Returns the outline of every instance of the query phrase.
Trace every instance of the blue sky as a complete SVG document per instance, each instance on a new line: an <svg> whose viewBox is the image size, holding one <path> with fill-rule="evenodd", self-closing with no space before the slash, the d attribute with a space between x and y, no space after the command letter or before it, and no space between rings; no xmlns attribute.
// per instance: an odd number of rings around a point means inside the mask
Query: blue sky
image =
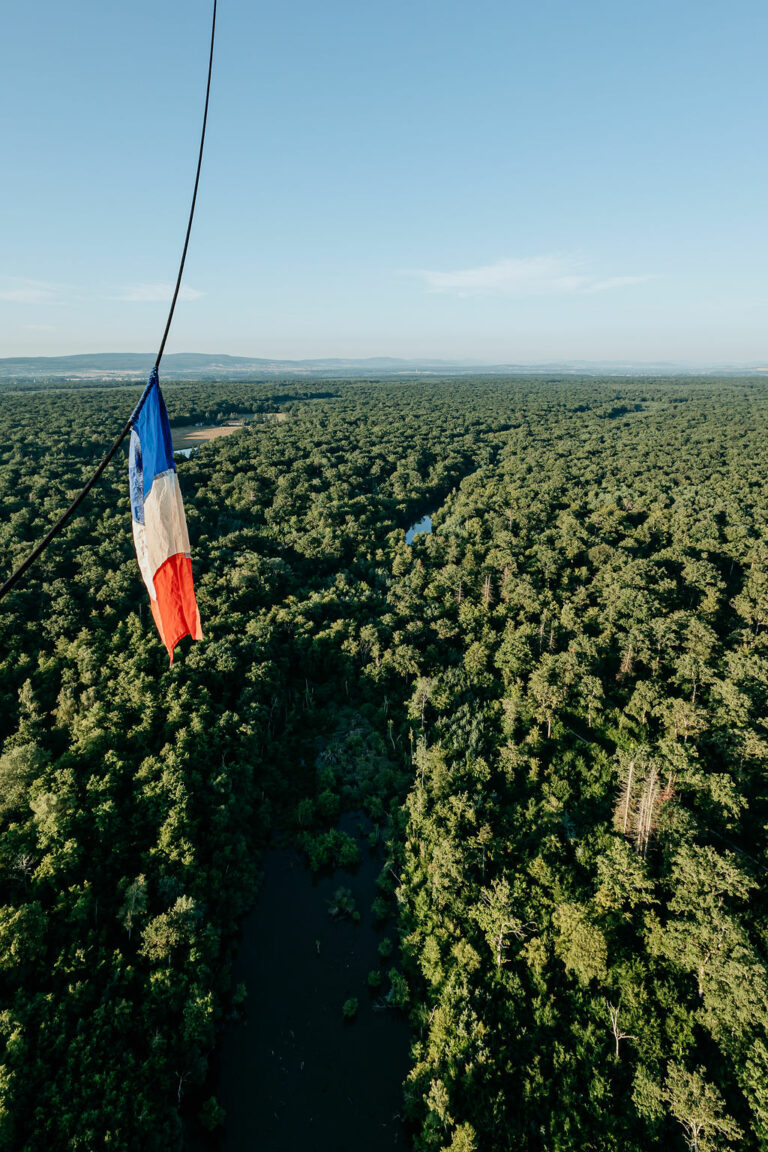
<svg viewBox="0 0 768 1152"><path fill-rule="evenodd" d="M733 362L768 361L768 87L765 77L768 7L762 2L691 0L387 0L220 1L208 142L185 285L167 349L283 357L395 355L526 362L566 358ZM160 338L186 223L202 110L210 15L209 0L136 0L121 6L99 0L29 0L6 10L0 42L3 177L0 183L0 356L154 350Z"/></svg>

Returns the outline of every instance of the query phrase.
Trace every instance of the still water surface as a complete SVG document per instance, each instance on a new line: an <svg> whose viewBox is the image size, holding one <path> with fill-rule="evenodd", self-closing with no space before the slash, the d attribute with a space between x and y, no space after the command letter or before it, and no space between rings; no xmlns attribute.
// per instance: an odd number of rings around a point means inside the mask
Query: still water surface
<svg viewBox="0 0 768 1152"><path fill-rule="evenodd" d="M415 537L420 534L428 534L432 532L432 520L431 515L427 514L407 531L405 536L406 544L412 544Z"/></svg>
<svg viewBox="0 0 768 1152"><path fill-rule="evenodd" d="M395 954L383 962L376 949L389 930L374 924L370 909L382 860L362 839L362 862L354 874L341 871L315 880L295 851L281 848L269 849L263 861L264 880L256 902L244 923L242 940L234 963L233 980L247 984L246 1020L228 1025L219 1050L217 1096L227 1112L225 1127L207 1144L211 1152L361 1152L404 1152L409 1147L401 1125L402 1085L408 1070L409 1030L404 1016L384 1006L380 991L371 994L367 984L368 971L380 967L385 974L396 961ZM332 920L327 907L339 885L351 889L362 917L359 923ZM352 996L360 1001L356 1021L345 1022L341 1005Z"/></svg>

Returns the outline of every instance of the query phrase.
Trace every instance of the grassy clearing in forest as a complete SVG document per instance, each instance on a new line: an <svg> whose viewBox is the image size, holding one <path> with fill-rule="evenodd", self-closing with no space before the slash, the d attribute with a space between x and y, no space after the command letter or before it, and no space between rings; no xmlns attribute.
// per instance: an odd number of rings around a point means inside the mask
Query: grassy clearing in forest
<svg viewBox="0 0 768 1152"><path fill-rule="evenodd" d="M202 443L217 439L228 435L243 427L242 423L219 426L210 426L204 427L188 426L172 429L173 449L177 451L197 447Z"/></svg>

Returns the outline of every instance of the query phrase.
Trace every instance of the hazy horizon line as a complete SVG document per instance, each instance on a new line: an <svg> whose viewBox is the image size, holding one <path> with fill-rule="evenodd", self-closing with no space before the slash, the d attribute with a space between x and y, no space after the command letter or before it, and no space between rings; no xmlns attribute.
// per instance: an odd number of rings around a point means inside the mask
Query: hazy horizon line
<svg viewBox="0 0 768 1152"><path fill-rule="evenodd" d="M350 363L364 363L374 361L388 361L405 364L443 364L482 368L509 365L534 366L567 365L660 365L702 367L761 368L768 370L768 353L765 359L736 360L732 359L656 357L638 358L630 356L591 357L586 356L520 357L477 358L472 356L396 355L388 353L375 353L364 355L325 354L305 355L277 355L246 353L188 351L167 352L164 356L165 361L178 357L224 358L238 360L251 360L268 363L306 363L335 361ZM156 351L101 350L97 351L0 355L0 363L10 361L41 361L107 357L144 357L154 359Z"/></svg>

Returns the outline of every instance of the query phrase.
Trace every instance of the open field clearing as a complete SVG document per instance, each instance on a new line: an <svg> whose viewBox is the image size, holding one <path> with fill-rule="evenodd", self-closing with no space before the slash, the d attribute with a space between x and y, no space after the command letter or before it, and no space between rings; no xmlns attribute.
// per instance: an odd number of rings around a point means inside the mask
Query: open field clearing
<svg viewBox="0 0 768 1152"><path fill-rule="evenodd" d="M228 435L243 427L242 423L219 426L188 426L172 429L173 447L175 452L191 448L197 447L202 443L220 438Z"/></svg>

